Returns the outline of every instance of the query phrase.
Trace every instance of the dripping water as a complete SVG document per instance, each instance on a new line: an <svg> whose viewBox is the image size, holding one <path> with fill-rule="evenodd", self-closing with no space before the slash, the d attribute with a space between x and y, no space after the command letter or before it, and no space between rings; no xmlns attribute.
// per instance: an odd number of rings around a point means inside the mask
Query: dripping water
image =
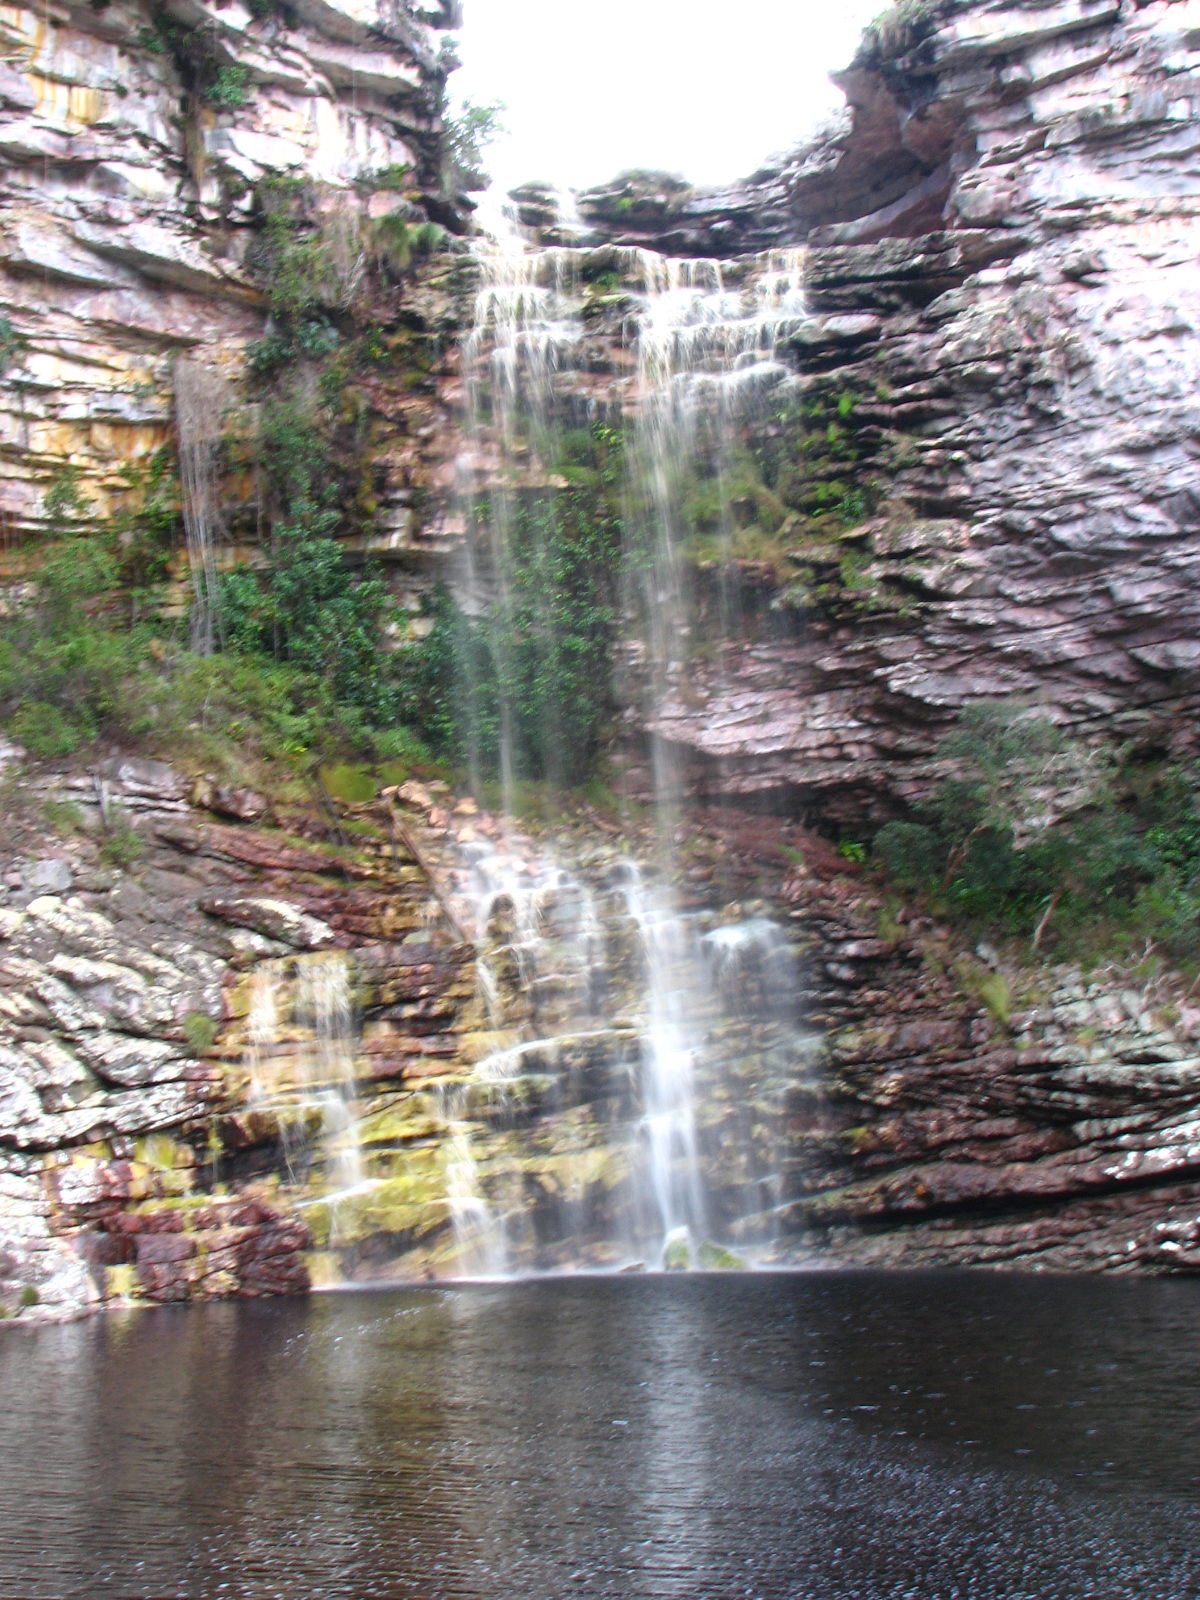
<svg viewBox="0 0 1200 1600"><path fill-rule="evenodd" d="M288 1185L306 1190L306 1204L328 1203L334 1225L339 1202L368 1188L360 1148L355 1058L358 1034L353 1002L353 974L349 959L340 952L267 961L254 969L246 1027L245 1066L249 1083L248 1110L271 1116L277 1127Z"/></svg>
<svg viewBox="0 0 1200 1600"><path fill-rule="evenodd" d="M190 647L198 654L209 655L224 642L219 597L219 584L214 548L222 530L217 478L223 410L227 400L227 386L222 375L184 356L174 362L174 394L181 490L181 506L193 593L190 627Z"/></svg>

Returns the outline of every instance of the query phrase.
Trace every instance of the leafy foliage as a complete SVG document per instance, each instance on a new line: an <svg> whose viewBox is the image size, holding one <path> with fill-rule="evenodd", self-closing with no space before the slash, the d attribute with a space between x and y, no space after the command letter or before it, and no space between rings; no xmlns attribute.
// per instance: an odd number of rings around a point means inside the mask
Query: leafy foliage
<svg viewBox="0 0 1200 1600"><path fill-rule="evenodd" d="M16 364L18 357L27 345L27 340L19 332L6 314L0 314L0 376Z"/></svg>
<svg viewBox="0 0 1200 1600"><path fill-rule="evenodd" d="M505 108L500 102L478 104L467 99L458 115L444 117L443 150L444 166L459 187L468 190L485 188L488 181L482 165L482 149L503 133L502 115Z"/></svg>
<svg viewBox="0 0 1200 1600"><path fill-rule="evenodd" d="M997 931L1029 934L1038 946L1048 937L1072 954L1148 938L1180 960L1200 959L1200 775L1168 770L1137 794L1132 771L1091 753L1021 706L1003 702L973 706L940 750L957 763L957 773L943 781L911 820L888 823L875 838L875 857L899 885L930 896L940 913Z"/></svg>
<svg viewBox="0 0 1200 1600"><path fill-rule="evenodd" d="M624 526L619 503L623 441L618 431L598 424L571 442L575 480L563 489L522 497L501 519L507 531L507 582L484 617L467 617L443 589L432 602L432 633L406 654L406 718L423 728L437 748L457 761L471 761L482 777L496 770L507 745L516 777L545 778L558 785L577 784L593 766L604 725L612 709L610 666L616 619L616 594ZM476 523L484 527L496 517L496 507L485 498L476 508Z"/></svg>
<svg viewBox="0 0 1200 1600"><path fill-rule="evenodd" d="M210 25L193 26L185 24L170 14L164 6L157 5L152 12L152 26L138 29L137 42L141 48L151 54L170 54L183 84L195 102L219 110L236 110L248 104L251 98L250 70L240 62L226 60L215 29Z"/></svg>
<svg viewBox="0 0 1200 1600"><path fill-rule="evenodd" d="M250 76L248 68L240 63L220 64L207 76L202 89L202 96L211 107L220 110L239 109L250 102Z"/></svg>
<svg viewBox="0 0 1200 1600"><path fill-rule="evenodd" d="M159 453L142 465L126 467L127 503L109 519L96 519L81 489L78 473L68 465L56 477L43 497L49 540L42 568L30 594L9 614L0 644L0 711L12 735L36 757L65 756L105 731L136 732L138 696L129 692L130 678L143 669L149 647L149 632L123 624L118 603L119 588L130 621L136 624L161 579L178 519L175 481L167 455Z"/></svg>
<svg viewBox="0 0 1200 1600"><path fill-rule="evenodd" d="M223 576L222 607L230 647L289 663L325 682L334 701L356 709L368 722L382 724L395 714L395 694L382 661L382 630L391 605L386 587L378 578L353 575L345 563L343 547L334 536L340 516L332 501L333 474L326 451L303 408L294 402L277 401L263 406L259 453L270 482L273 525L268 559L260 569L242 565Z"/></svg>

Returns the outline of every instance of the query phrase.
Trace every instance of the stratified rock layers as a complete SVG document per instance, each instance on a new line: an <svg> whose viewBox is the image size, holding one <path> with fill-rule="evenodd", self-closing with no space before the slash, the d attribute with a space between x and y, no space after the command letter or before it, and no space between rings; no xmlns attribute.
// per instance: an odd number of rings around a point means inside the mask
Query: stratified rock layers
<svg viewBox="0 0 1200 1600"><path fill-rule="evenodd" d="M798 793L843 817L876 816L929 785L929 754L947 724L970 700L1028 694L1074 731L1145 737L1179 754L1193 747L1200 647L1197 610L1200 323L1200 19L1193 4L935 0L868 38L843 82L851 109L826 140L728 196L688 195L634 227L596 196L590 218L607 238L672 250L730 252L808 237L811 326L796 343L796 368L856 397L856 420L887 448L873 463L887 490L886 516L859 529L854 546L865 603L856 618L811 620L791 636L751 637L698 661L683 691L659 708L654 728L694 757L694 780L725 796Z"/></svg>
<svg viewBox="0 0 1200 1600"><path fill-rule="evenodd" d="M120 473L171 438L173 360L183 353L237 375L246 342L264 331L263 300L244 264L255 186L266 174L304 174L334 192L370 191L375 173L389 173L416 193L440 194L440 104L445 71L436 31L452 22L452 7L392 0L321 0L277 8L174 0L160 6L125 0L99 6L67 3L8 8L0 24L0 308L5 385L0 410L0 514L8 541L43 526L45 492L65 467L76 469L78 489L98 517L106 514L125 485Z"/></svg>
<svg viewBox="0 0 1200 1600"><path fill-rule="evenodd" d="M850 822L891 814L935 780L937 739L969 701L1026 694L1075 733L1126 737L1179 757L1194 749L1197 701L1200 388L1200 14L1194 0L931 0L871 37L844 79L850 108L826 139L726 195L597 193L582 208L604 238L681 253L729 256L807 240L810 319L787 355L798 377L848 397L882 496L879 512L846 532L859 609L776 596L761 571L743 635L699 652L650 721L681 753L698 790ZM189 789L175 773L134 768L106 779L155 842L133 878L99 867L95 852L34 853L11 869L0 909L0 1275L8 1307L71 1306L130 1292L152 1301L303 1288L309 1231L259 1183L286 1143L279 1125L238 1107L245 969L298 952L356 951L367 1012L357 1074L410 1109L379 1107L368 1134L396 1189L379 1227L390 1262L448 1222L421 1184L422 1162L446 1164L428 1111L437 1081L464 1078L471 953L441 930L419 866L401 851L368 867L268 834L256 798ZM98 515L122 486L121 472L170 436L172 360L185 353L235 372L265 313L245 264L251 189L265 173L305 170L335 190L390 169L435 192L440 68L431 36L452 8L308 0L276 16L174 0L161 12L119 1L6 11L0 72L0 347L8 364L0 422L0 517L15 542L43 527L45 490L70 465ZM776 837L761 884L761 819L721 844L758 892L788 904L808 961L803 1016L827 1041L789 1098L780 1223L793 1256L887 1264L990 1263L1161 1271L1200 1265L1200 1015L1168 987L1059 972L1040 995L907 913L895 923L830 853ZM220 105L185 84L177 31L202 39L207 72L233 71ZM602 407L622 398L601 364L588 374ZM435 495L426 528L442 542L457 532ZM434 440L448 483L455 439Z"/></svg>

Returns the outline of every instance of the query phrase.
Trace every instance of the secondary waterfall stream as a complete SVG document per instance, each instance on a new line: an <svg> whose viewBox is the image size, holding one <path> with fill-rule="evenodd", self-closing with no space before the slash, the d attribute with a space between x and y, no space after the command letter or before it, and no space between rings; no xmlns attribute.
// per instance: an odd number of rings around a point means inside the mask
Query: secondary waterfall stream
<svg viewBox="0 0 1200 1600"><path fill-rule="evenodd" d="M711 501L708 537L731 546L738 532L727 507L743 417L791 377L779 344L804 319L799 252L775 252L743 262L677 261L639 249L526 249L509 242L478 245L475 320L462 346L464 443L458 466L463 556L452 586L462 614L484 625L462 664L471 783L486 805L468 802L444 889L474 943L476 987L462 1058L383 1106L365 1092L366 1065L343 1043L349 1000L326 991L336 960L303 957L286 972L293 998L283 1007L270 978L247 1030L249 1076L259 1078L276 1012L310 1018L306 1135L327 1154L287 1160L335 1273L497 1277L535 1269L731 1266L769 1259L782 1187L788 1093L812 1046L799 1019L796 956L784 927L761 906L679 888L687 877L686 777L654 725L697 641L688 494ZM568 828L525 830L516 821L532 769L563 781L572 770L573 705L549 695L533 719L522 688L543 658L561 673L565 630L559 585L578 581L568 546L591 531L569 523L567 495L603 476L623 537L608 609L621 700L650 734L618 828L623 848ZM598 374L587 342L599 321L610 329L610 368ZM586 453L597 439L607 454L600 474Z"/></svg>

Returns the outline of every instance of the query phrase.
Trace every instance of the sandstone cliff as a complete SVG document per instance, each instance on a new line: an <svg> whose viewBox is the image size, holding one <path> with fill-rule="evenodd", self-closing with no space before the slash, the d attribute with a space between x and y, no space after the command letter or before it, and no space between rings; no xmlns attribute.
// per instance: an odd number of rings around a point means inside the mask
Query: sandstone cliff
<svg viewBox="0 0 1200 1600"><path fill-rule="evenodd" d="M769 1129L752 1063L739 1066L742 1104L713 1100L701 1123L725 1195L744 1183L718 1159L738 1119L779 1163L781 1248L791 1259L1177 1270L1198 1263L1196 1085L1200 1018L1183 988L1159 972L1030 971L986 948L972 954L910 907L897 907L786 814L852 829L897 811L936 779L938 738L966 703L1025 694L1073 732L1180 758L1196 745L1200 190L1200 17L1192 0L928 0L873 30L844 79L849 108L824 139L722 196L632 179L582 198L597 252L575 398L619 412L630 388L619 275L604 242L726 257L805 243L810 317L785 352L807 427L842 440L780 516L769 560L743 559L705 577L741 631L708 641L642 723L678 748L695 790L724 802L763 801L771 820L719 810L696 819L686 882L711 903L758 895L786 917L807 962L795 1070ZM420 805L397 836L381 811L365 858L269 830L264 803L117 757L86 780L61 772L22 802L79 806L84 817L66 845L17 820L0 914L0 1288L67 1307L130 1292L156 1300L302 1287L308 1234L272 1186L291 1170L286 1117L246 1110L249 972L311 950L353 951L365 1025L353 1048L352 1076L371 1098L371 1160L388 1193L359 1214L363 1266L436 1268L449 1225L446 1155L465 1120L499 1151L529 1136L520 1185L533 1239L564 1184L584 1184L599 1217L615 1181L599 1129L629 1113L624 1057L548 1057L518 1108L483 1091L454 1103L483 1044L466 951L423 865L450 818ZM433 36L451 7L139 7L114 4L12 12L4 24L0 345L7 363L1 496L10 544L43 527L46 489L69 464L101 513L134 462L171 435L173 361L182 353L236 376L268 313L247 262L255 187L264 174L303 169L368 213L395 203L378 174L404 172L405 204L455 228L463 214L439 167L440 62ZM447 491L459 440L446 423L460 379L427 363L443 390L415 427L404 371L366 376L379 454L397 464L366 542L437 554L463 531L447 498L413 492L414 461ZM827 481L860 509L817 537L791 538L812 483ZM133 813L149 853L127 873L105 859L108 800ZM296 1010L277 1054L285 1085L312 1027ZM552 1142L564 1124L585 1130L567 1171ZM530 194L528 221L553 226Z"/></svg>
<svg viewBox="0 0 1200 1600"><path fill-rule="evenodd" d="M695 755L695 780L720 794L798 793L847 818L878 811L929 783L928 754L945 724L971 699L1029 694L1072 729L1139 739L1180 754L1194 747L1197 676L1197 379L1200 314L1200 13L1180 0L933 1L898 8L869 34L842 83L849 106L827 137L725 196L626 183L583 197L582 209L600 236L674 251L727 253L807 240L809 301L816 319L796 342L795 369L815 387L854 394L862 465L887 484L880 518L850 537L863 604L849 623L808 615L785 640L752 639L698 669L683 694L659 707L656 729Z"/></svg>
<svg viewBox="0 0 1200 1600"><path fill-rule="evenodd" d="M45 493L65 466L76 470L79 490L96 515L105 515L126 486L120 472L173 438L173 362L182 354L238 378L245 344L265 331L266 302L246 264L257 183L267 174L302 173L364 210L400 205L399 188L426 214L461 227L461 200L445 184L441 154L442 92L449 61L440 51L438 31L454 23L453 4L408 5L401 0L305 0L300 6L172 0L165 4L115 3L11 7L0 27L0 325L5 383L0 422L0 512L8 548L44 525ZM388 175L389 193L376 193L378 175Z"/></svg>

